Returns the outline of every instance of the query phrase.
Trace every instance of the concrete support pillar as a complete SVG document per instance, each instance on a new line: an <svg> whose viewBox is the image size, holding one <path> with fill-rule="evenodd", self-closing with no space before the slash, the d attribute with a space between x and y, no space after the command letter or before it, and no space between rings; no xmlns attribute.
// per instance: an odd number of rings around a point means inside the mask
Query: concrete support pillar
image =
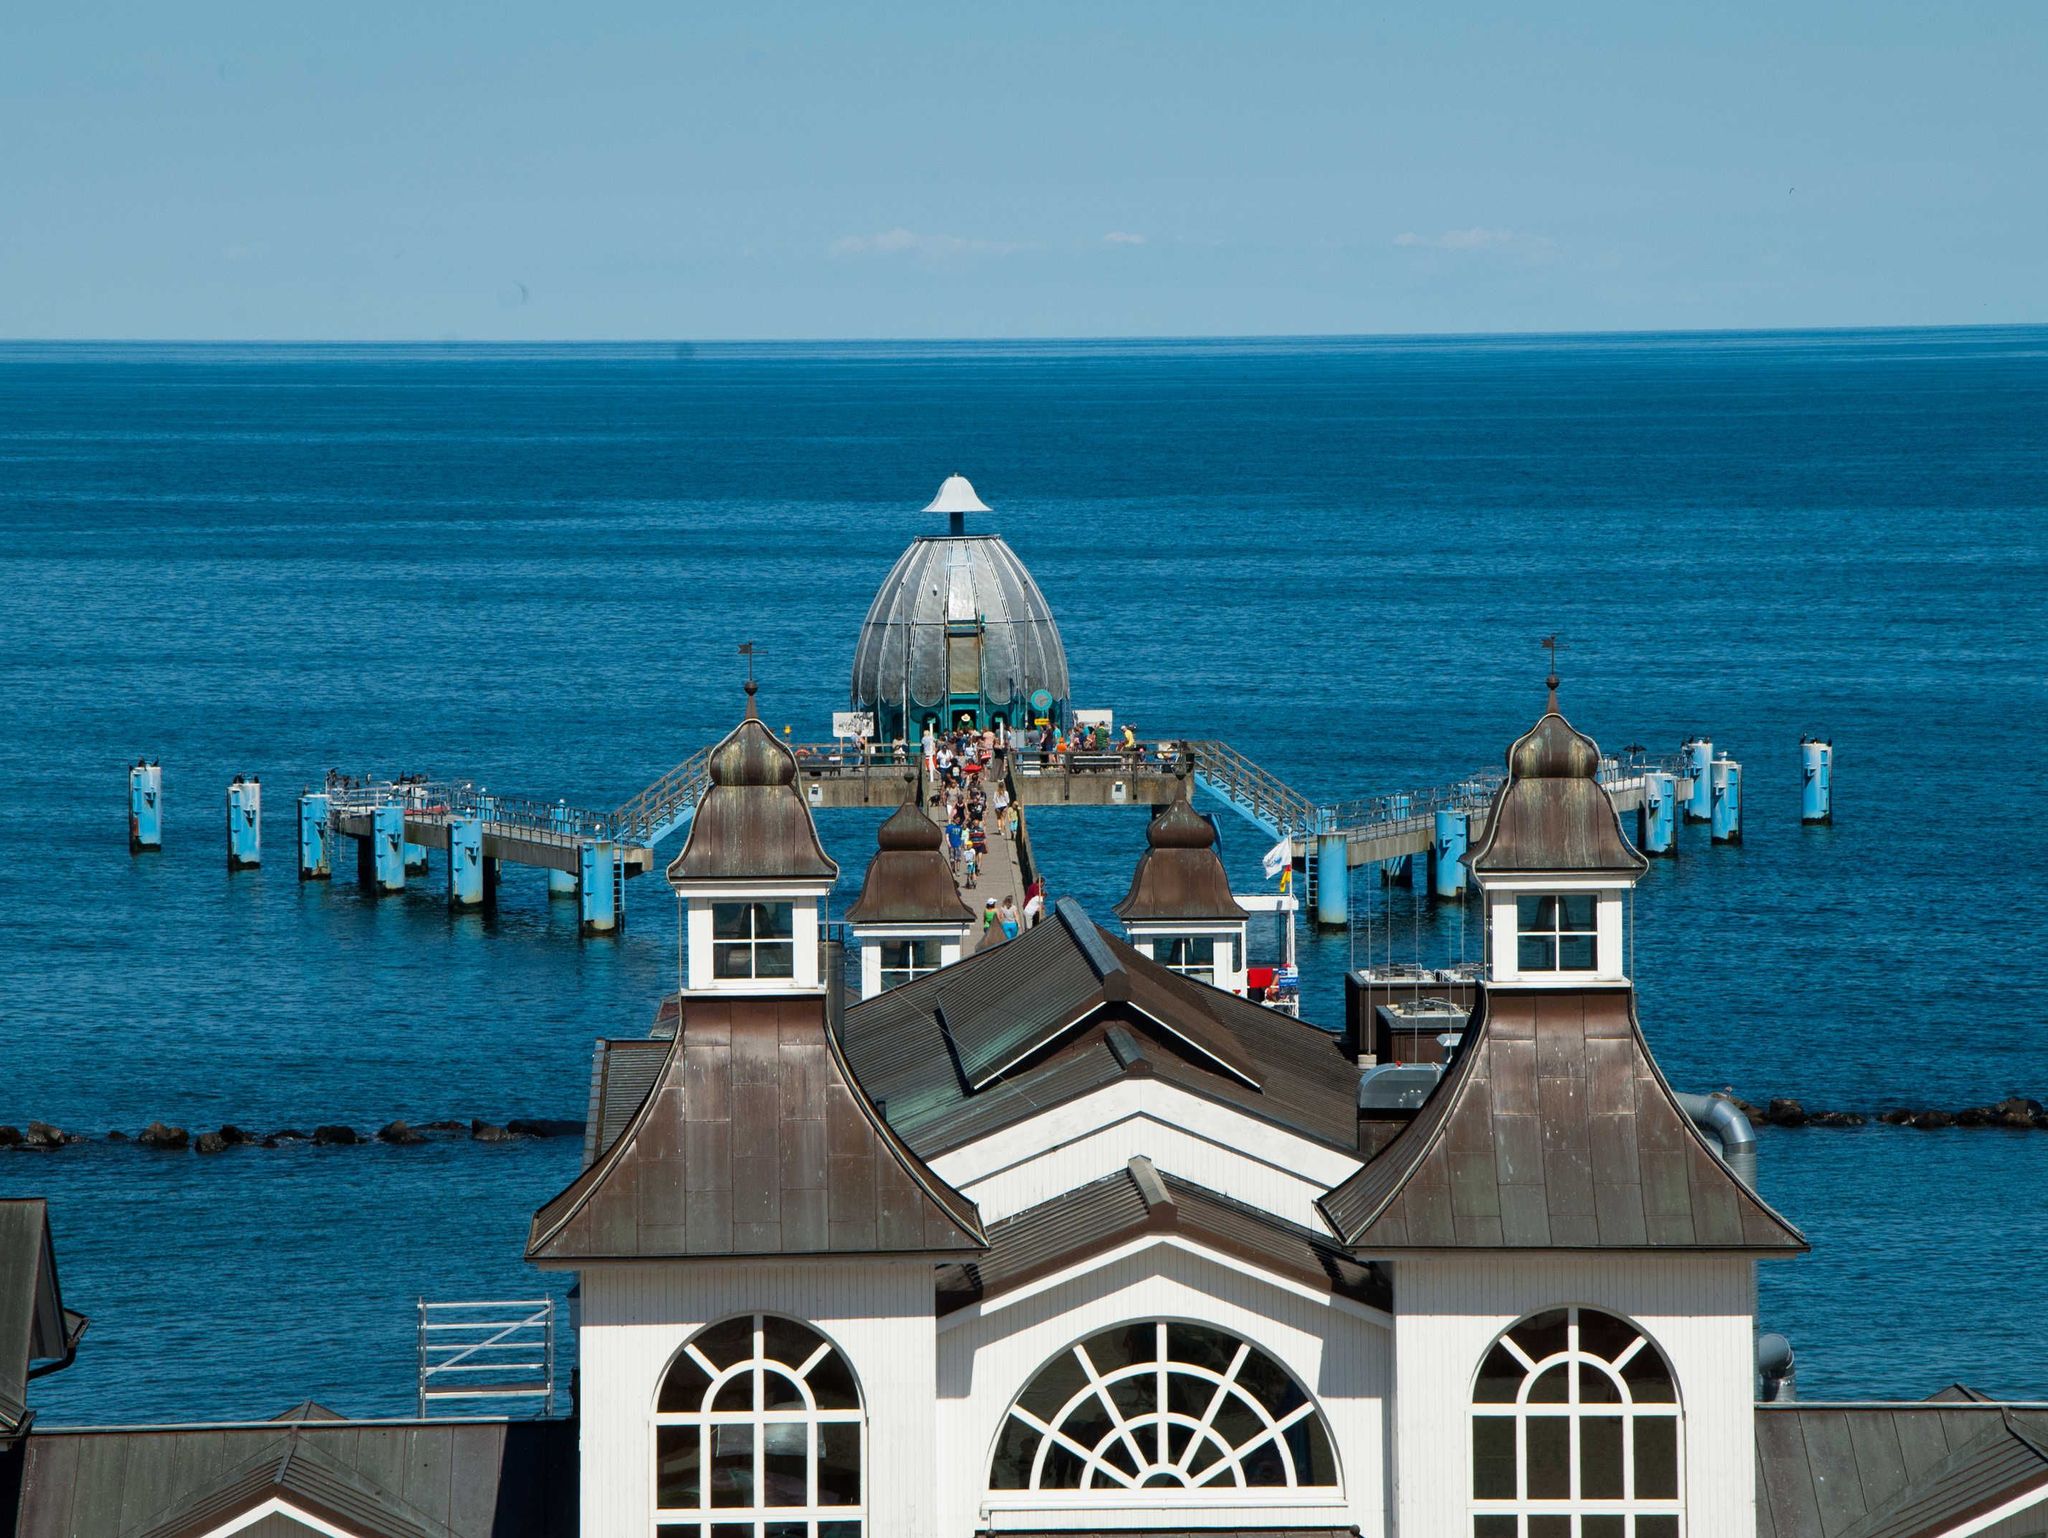
<svg viewBox="0 0 2048 1538"><path fill-rule="evenodd" d="M227 863L229 871L260 867L261 821L260 782L254 777L238 776L228 786L226 809Z"/></svg>
<svg viewBox="0 0 2048 1538"><path fill-rule="evenodd" d="M1713 760L1710 766L1711 834L1713 843L1738 843L1742 842L1741 823L1741 765L1724 754Z"/></svg>
<svg viewBox="0 0 2048 1538"><path fill-rule="evenodd" d="M1316 861L1316 900L1315 921L1321 928L1349 929L1349 885L1348 840L1342 833L1324 833L1318 836L1314 857Z"/></svg>
<svg viewBox="0 0 2048 1538"><path fill-rule="evenodd" d="M552 869L548 871L548 889L551 897L576 895L578 879L576 872ZM551 818L555 831L566 840L573 832L573 822L569 809L564 804L559 804L552 810Z"/></svg>
<svg viewBox="0 0 2048 1538"><path fill-rule="evenodd" d="M1801 748L1803 778L1801 820L1805 824L1827 824L1832 822L1832 771L1833 751L1831 743L1816 739L1802 739Z"/></svg>
<svg viewBox="0 0 2048 1538"><path fill-rule="evenodd" d="M1684 807L1684 820L1688 823L1706 823L1711 821L1710 765L1713 760L1713 743L1705 739L1690 739L1681 748L1687 776L1691 783L1690 796Z"/></svg>
<svg viewBox="0 0 2048 1538"><path fill-rule="evenodd" d="M480 907L485 901L485 876L482 849L482 822L480 817L471 814L454 816L449 822L448 883L450 906L456 908Z"/></svg>
<svg viewBox="0 0 2048 1538"><path fill-rule="evenodd" d="M329 822L329 797L323 793L304 793L298 799L298 868L300 881L329 880L332 872L331 837Z"/></svg>
<svg viewBox="0 0 2048 1538"><path fill-rule="evenodd" d="M374 809L372 837L368 840L371 847L372 887L379 894L402 892L407 884L403 853L404 841L404 806L394 802L379 805Z"/></svg>
<svg viewBox="0 0 2048 1538"><path fill-rule="evenodd" d="M1677 806L1677 783L1675 775L1659 772L1645 773L1643 799L1638 815L1638 846L1643 855L1655 857L1670 857L1676 853L1675 835Z"/></svg>
<svg viewBox="0 0 2048 1538"><path fill-rule="evenodd" d="M623 916L619 899L619 863L617 845L608 839L583 842L579 847L580 933L586 936L612 934L620 928Z"/></svg>
<svg viewBox="0 0 2048 1538"><path fill-rule="evenodd" d="M162 845L161 783L162 779L160 764L138 763L129 770L129 846L132 853L161 851Z"/></svg>
<svg viewBox="0 0 2048 1538"><path fill-rule="evenodd" d="M1467 882L1466 860L1469 847L1469 815L1464 812L1442 810L1435 812L1432 857L1435 896L1461 899L1465 894Z"/></svg>

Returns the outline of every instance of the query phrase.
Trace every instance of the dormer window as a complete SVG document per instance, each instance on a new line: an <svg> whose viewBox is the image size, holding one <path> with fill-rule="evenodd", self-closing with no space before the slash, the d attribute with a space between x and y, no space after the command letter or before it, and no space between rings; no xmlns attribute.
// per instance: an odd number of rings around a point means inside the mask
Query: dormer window
<svg viewBox="0 0 2048 1538"><path fill-rule="evenodd" d="M935 937L900 939L885 939L878 942L880 950L880 988L885 991L895 988L936 970L945 964L942 939Z"/></svg>
<svg viewBox="0 0 2048 1538"><path fill-rule="evenodd" d="M1208 936L1176 936L1151 939L1150 947L1153 958L1172 971L1212 985L1218 985L1219 962L1224 973L1233 975L1240 970L1236 953L1237 943L1234 937Z"/></svg>
<svg viewBox="0 0 2048 1538"><path fill-rule="evenodd" d="M787 980L795 977L794 902L784 901L729 902L714 900L710 905L712 920L712 974L716 980Z"/></svg>
<svg viewBox="0 0 2048 1538"><path fill-rule="evenodd" d="M1595 894L1586 893L1523 895L1516 898L1517 932L1517 970L1522 974L1596 971L1597 931Z"/></svg>

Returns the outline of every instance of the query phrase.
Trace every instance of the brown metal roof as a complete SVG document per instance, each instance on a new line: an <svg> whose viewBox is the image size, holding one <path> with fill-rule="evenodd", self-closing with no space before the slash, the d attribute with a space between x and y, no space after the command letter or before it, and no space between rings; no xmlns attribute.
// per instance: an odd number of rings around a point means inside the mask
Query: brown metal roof
<svg viewBox="0 0 2048 1538"><path fill-rule="evenodd" d="M651 1093L668 1058L672 1035L667 1039L599 1040L594 1054L591 1111L586 1124L584 1163L586 1167L610 1148Z"/></svg>
<svg viewBox="0 0 2048 1538"><path fill-rule="evenodd" d="M333 1421L34 1433L25 1439L15 1538L179 1538L209 1530L277 1494L343 1527L376 1538L567 1538L576 1532L578 1483L576 1423L558 1421L405 1423Z"/></svg>
<svg viewBox="0 0 2048 1538"><path fill-rule="evenodd" d="M1932 1538L2013 1498L2048 1486L2048 1408L1982 1402L1928 1402L1904 1404L1759 1404L1756 1415L1757 1538Z"/></svg>
<svg viewBox="0 0 2048 1538"><path fill-rule="evenodd" d="M1576 731L1558 712L1554 689L1545 715L1509 748L1506 779L1495 795L1486 830L1470 862L1475 874L1559 873L1641 875L1648 861L1628 843L1609 795L1597 780L1601 754L1593 740Z"/></svg>
<svg viewBox="0 0 2048 1538"><path fill-rule="evenodd" d="M42 1198L0 1199L0 1444L22 1429L32 1418L27 1402L27 1385L30 1379L67 1362L87 1324L86 1317L63 1307L46 1203Z"/></svg>
<svg viewBox="0 0 2048 1538"><path fill-rule="evenodd" d="M983 1237L974 1204L940 1180L890 1129L857 1082L827 1024L825 997L690 997L652 1090L608 1149L534 1218L527 1253L535 1261L942 1252L981 1248Z"/></svg>
<svg viewBox="0 0 2048 1538"><path fill-rule="evenodd" d="M917 807L906 802L878 830L878 850L867 867L859 899L847 910L846 919L853 924L969 925L977 917L961 900L948 858L942 850L945 840L940 828Z"/></svg>
<svg viewBox="0 0 2048 1538"><path fill-rule="evenodd" d="M742 881L768 879L836 880L839 869L824 851L797 779L797 766L791 750L775 738L756 717L750 691L747 717L712 750L708 766L710 783L695 812L683 848L667 869L669 881Z"/></svg>
<svg viewBox="0 0 2048 1538"><path fill-rule="evenodd" d="M929 1158L1128 1075L1147 1073L1348 1152L1356 1146L1355 1067L1333 1034L1175 974L1094 925L1077 905L1063 899L1047 919L1015 939L847 1009L845 1042L861 1081L908 1143ZM1120 1055L1111 1042L1112 1026L1136 1053Z"/></svg>
<svg viewBox="0 0 2048 1538"><path fill-rule="evenodd" d="M1335 1231L1360 1253L1421 1249L1706 1249L1776 1253L1805 1251L1805 1239L1726 1168L1678 1105L1647 1051L1628 988L1515 992L1483 987L1455 1062L1413 1120L1362 1170L1324 1197L1320 1205Z"/></svg>
<svg viewBox="0 0 2048 1538"><path fill-rule="evenodd" d="M1147 850L1139 859L1128 894L1112 911L1126 921L1180 920L1241 921L1249 916L1232 895L1226 872L1216 851L1217 833L1210 819L1195 811L1189 801L1186 778L1180 778L1175 799L1165 804L1147 826Z"/></svg>
<svg viewBox="0 0 2048 1538"><path fill-rule="evenodd" d="M1387 1308L1390 1295L1379 1272L1348 1257L1332 1239L1173 1176L1159 1173L1147 1158L1136 1157L1120 1170L991 1226L987 1254L939 1268L939 1311L943 1314L1002 1293L1146 1234L1180 1233L1260 1267L1343 1296Z"/></svg>

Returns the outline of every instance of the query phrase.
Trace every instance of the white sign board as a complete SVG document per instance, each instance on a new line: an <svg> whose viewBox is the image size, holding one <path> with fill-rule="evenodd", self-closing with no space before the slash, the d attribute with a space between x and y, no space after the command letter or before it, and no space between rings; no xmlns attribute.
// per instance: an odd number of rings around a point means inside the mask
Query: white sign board
<svg viewBox="0 0 2048 1538"><path fill-rule="evenodd" d="M833 713L833 735L837 738L849 738L864 736L872 738L874 731L874 718L872 713L847 711Z"/></svg>
<svg viewBox="0 0 2048 1538"><path fill-rule="evenodd" d="M1073 713L1074 723L1081 728L1099 726L1109 730L1113 725L1113 710L1088 710L1076 709Z"/></svg>
<svg viewBox="0 0 2048 1538"><path fill-rule="evenodd" d="M1275 878L1284 870L1291 866L1293 858L1293 845L1291 836L1283 839L1266 852L1263 861L1264 875L1269 879Z"/></svg>

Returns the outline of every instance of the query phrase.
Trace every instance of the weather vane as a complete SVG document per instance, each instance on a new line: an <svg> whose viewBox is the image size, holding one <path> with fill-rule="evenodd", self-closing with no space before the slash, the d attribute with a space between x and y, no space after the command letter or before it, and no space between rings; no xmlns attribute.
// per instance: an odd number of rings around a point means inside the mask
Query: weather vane
<svg viewBox="0 0 2048 1538"><path fill-rule="evenodd" d="M747 711L751 717L755 710L754 699L758 686L755 680L753 666L756 647L754 642L739 643L738 652L747 660L747 676L744 686L744 690L747 697Z"/></svg>
<svg viewBox="0 0 2048 1538"><path fill-rule="evenodd" d="M1555 693L1559 684L1557 669L1557 654L1564 646L1560 636L1554 632L1540 639L1539 644L1548 650L1550 656L1546 686L1552 697L1552 708L1555 709Z"/></svg>

